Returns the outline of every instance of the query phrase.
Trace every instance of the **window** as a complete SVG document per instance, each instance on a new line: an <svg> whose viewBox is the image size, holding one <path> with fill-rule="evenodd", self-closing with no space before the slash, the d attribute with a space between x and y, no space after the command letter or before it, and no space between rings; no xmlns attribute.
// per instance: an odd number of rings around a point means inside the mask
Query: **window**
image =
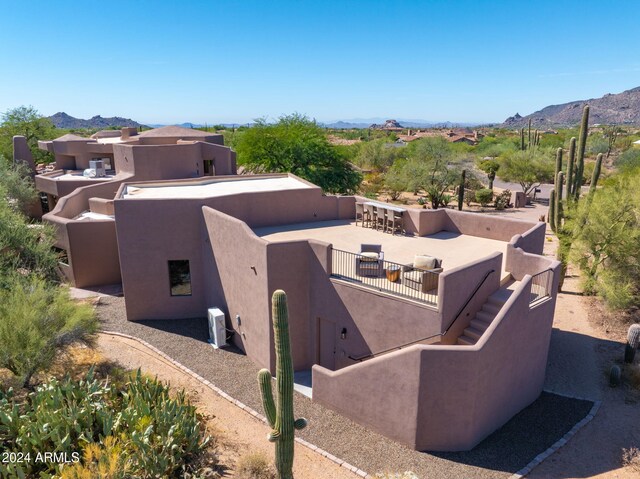
<svg viewBox="0 0 640 479"><path fill-rule="evenodd" d="M188 296L192 295L191 288L190 269L188 260L168 260L169 269L170 289L171 296Z"/></svg>

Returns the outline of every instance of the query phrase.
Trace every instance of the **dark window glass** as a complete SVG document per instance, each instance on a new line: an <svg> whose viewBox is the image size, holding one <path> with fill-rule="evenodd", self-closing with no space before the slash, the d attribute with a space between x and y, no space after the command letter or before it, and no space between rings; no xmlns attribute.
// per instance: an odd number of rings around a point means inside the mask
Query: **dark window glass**
<svg viewBox="0 0 640 479"><path fill-rule="evenodd" d="M170 287L171 296L191 296L191 290L190 269L188 260L168 260L169 269Z"/></svg>

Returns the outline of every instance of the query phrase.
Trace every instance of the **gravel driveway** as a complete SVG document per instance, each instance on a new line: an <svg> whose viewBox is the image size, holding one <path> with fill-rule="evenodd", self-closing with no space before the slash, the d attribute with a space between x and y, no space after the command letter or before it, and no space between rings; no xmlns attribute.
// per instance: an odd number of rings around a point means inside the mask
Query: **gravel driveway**
<svg viewBox="0 0 640 479"><path fill-rule="evenodd" d="M458 453L435 453L417 452L371 431L296 393L295 398L295 415L309 418L310 426L299 434L304 439L371 474L382 472L414 471L420 478L505 478L518 471L553 444L589 413L593 403L546 393L471 451ZM262 411L259 389L256 379L258 368L238 349L215 350L208 344L206 319L130 322L125 320L124 298L102 297L97 310L104 330L117 331L143 339L210 381L232 396L258 411Z"/></svg>

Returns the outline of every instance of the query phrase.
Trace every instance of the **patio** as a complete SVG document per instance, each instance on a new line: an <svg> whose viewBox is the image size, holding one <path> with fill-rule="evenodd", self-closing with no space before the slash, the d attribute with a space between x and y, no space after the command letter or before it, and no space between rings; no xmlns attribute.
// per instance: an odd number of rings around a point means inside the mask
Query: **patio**
<svg viewBox="0 0 640 479"><path fill-rule="evenodd" d="M441 259L444 271L473 262L495 252L506 253L507 242L443 231L423 237L386 233L374 229L357 226L352 221L338 220L293 224L253 229L256 235L270 242L312 239L333 244L333 248L353 253L359 253L361 244L380 244L386 261L403 264L411 264L416 254L428 255ZM503 279L508 275L504 269L503 260L501 275Z"/></svg>

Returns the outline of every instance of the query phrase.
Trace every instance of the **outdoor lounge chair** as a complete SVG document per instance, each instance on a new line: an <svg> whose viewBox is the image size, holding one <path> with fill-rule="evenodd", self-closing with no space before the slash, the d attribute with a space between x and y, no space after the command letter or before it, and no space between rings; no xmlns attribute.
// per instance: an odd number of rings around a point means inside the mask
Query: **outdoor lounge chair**
<svg viewBox="0 0 640 479"><path fill-rule="evenodd" d="M437 289L439 277L439 273L443 271L442 266L442 260L432 257L424 255L416 255L412 264L403 266L401 277L402 284L408 287L423 293Z"/></svg>
<svg viewBox="0 0 640 479"><path fill-rule="evenodd" d="M384 255L381 245L369 244L362 244L360 251L356 258L356 272L358 276L381 277L384 273Z"/></svg>

